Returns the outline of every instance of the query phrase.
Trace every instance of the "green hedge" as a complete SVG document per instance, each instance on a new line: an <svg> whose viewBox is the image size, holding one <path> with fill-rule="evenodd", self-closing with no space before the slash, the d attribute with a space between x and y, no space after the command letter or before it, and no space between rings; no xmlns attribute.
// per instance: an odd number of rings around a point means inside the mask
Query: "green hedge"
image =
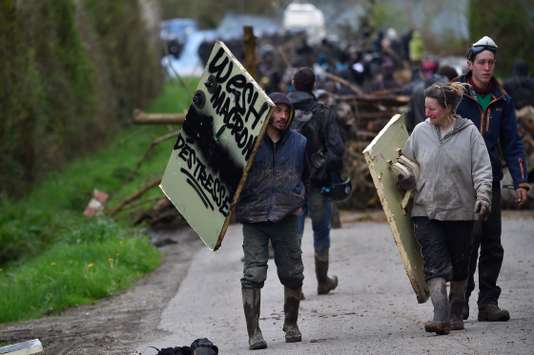
<svg viewBox="0 0 534 355"><path fill-rule="evenodd" d="M118 129L127 123L133 109L142 106L161 89L162 72L159 66L159 48L153 45L156 34L149 32L143 22L137 1L56 0L52 1L31 1L1 0L0 6L0 106L0 195L21 196L49 172L61 168L67 160L81 156L99 146Z"/></svg>

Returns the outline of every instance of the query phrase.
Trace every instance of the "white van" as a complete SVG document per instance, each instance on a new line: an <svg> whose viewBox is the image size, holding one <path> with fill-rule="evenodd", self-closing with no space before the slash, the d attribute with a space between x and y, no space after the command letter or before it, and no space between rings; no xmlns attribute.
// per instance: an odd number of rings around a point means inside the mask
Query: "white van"
<svg viewBox="0 0 534 355"><path fill-rule="evenodd" d="M312 4L308 3L291 2L284 12L283 26L286 31L306 31L308 42L311 44L317 44L326 36L324 16L321 10L320 10Z"/></svg>

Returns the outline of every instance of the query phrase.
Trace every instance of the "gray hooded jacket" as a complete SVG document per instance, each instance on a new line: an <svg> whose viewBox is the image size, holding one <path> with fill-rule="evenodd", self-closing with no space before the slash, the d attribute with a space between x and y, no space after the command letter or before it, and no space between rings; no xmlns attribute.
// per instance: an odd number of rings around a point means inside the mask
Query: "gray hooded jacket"
<svg viewBox="0 0 534 355"><path fill-rule="evenodd" d="M482 136L472 122L457 115L453 130L441 138L439 128L433 125L428 119L418 124L407 141L402 153L419 164L420 170L417 180L412 216L425 216L429 218L444 221L475 220L474 207L477 199L482 199L490 203L492 187L492 170L488 152Z"/></svg>

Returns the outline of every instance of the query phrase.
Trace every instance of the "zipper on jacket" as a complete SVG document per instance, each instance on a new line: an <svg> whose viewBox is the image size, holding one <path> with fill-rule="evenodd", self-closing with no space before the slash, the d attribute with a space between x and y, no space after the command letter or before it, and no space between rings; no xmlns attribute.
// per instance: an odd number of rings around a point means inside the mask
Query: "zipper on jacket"
<svg viewBox="0 0 534 355"><path fill-rule="evenodd" d="M484 136L489 130L489 117L488 113L490 112L491 108L491 106L503 98L503 95L498 96L493 98L488 105L485 111L482 108L480 104L476 98L468 94L465 94L465 96L473 101L476 105L479 110L480 116L480 133Z"/></svg>
<svg viewBox="0 0 534 355"><path fill-rule="evenodd" d="M493 98L488 105L486 109L485 115L486 121L486 132L489 132L490 122L490 117L491 109L492 105L499 101L503 96L502 94L501 96L497 97L494 96Z"/></svg>
<svg viewBox="0 0 534 355"><path fill-rule="evenodd" d="M272 148L272 178L271 189L269 209L269 214L268 212L269 217L268 219L270 220L271 213L273 208L273 201L275 189L274 187L275 185L275 179L276 175L275 173L276 163L275 165L276 149L277 143L276 143L271 140Z"/></svg>

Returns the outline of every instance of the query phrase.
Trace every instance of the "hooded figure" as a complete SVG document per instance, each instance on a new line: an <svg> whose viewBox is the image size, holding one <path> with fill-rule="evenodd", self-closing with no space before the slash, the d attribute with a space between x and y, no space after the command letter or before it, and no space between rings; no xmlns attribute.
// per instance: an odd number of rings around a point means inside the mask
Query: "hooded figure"
<svg viewBox="0 0 534 355"><path fill-rule="evenodd" d="M414 203L411 213L416 238L420 245L424 261L424 271L434 310L434 319L425 324L425 331L440 334L448 334L450 330L459 330L464 328L462 316L466 280L468 276L469 251L473 221L477 218L484 219L490 214L491 204L492 171L488 153L482 137L472 122L455 114L457 106L461 99L464 89L460 83L444 84L436 83L425 90L425 110L426 120L416 125L403 150L403 155L417 163L419 167L419 173L415 181ZM450 297L447 296L446 281L450 281Z"/></svg>
<svg viewBox="0 0 534 355"><path fill-rule="evenodd" d="M259 325L261 289L267 276L268 248L269 241L272 243L279 281L284 285L284 308L285 318L283 328L286 342L301 342L301 335L297 322L303 275L303 268L299 236L297 234L297 214L301 211L304 204L305 192L304 182L306 177L305 156L306 138L295 131L288 128L293 115L293 107L284 93L271 93L270 98L276 105L272 110L265 134L256 155L236 209L237 220L243 224L244 271L241 280L244 311L249 339L249 350L266 348L267 344L263 338Z"/></svg>

